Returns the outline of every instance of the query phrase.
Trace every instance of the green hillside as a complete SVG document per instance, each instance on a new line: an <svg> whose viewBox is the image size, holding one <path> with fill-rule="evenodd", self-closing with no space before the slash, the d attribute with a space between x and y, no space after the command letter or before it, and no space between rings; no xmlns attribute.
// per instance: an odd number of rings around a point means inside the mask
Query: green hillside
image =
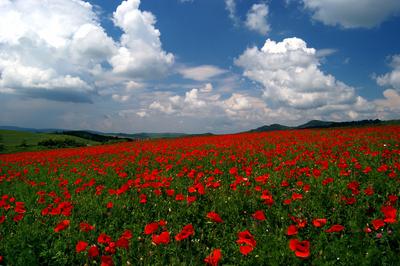
<svg viewBox="0 0 400 266"><path fill-rule="evenodd" d="M18 131L8 130L0 130L0 153L9 153L25 151L29 151L40 150L44 149L57 148L56 145L64 144L64 147L78 146L95 145L100 143L98 142L89 140L73 136L68 136L60 134L40 133L35 133ZM38 145L41 144L46 144L50 140L52 140L50 144L54 143L54 146L44 145Z"/></svg>

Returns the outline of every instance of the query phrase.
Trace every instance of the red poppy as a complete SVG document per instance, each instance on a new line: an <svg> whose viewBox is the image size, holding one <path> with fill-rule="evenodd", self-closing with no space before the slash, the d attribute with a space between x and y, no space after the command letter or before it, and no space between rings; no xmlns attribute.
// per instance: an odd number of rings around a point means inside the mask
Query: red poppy
<svg viewBox="0 0 400 266"><path fill-rule="evenodd" d="M159 224L156 222L152 222L154 223L147 224L144 229L144 233L147 235L152 234L158 230Z"/></svg>
<svg viewBox="0 0 400 266"><path fill-rule="evenodd" d="M152 236L152 241L155 245L164 244L168 244L170 241L170 235L168 231L165 231L158 235L154 234Z"/></svg>
<svg viewBox="0 0 400 266"><path fill-rule="evenodd" d="M76 252L79 253L85 251L88 245L88 243L84 241L78 241L78 243L76 245Z"/></svg>
<svg viewBox="0 0 400 266"><path fill-rule="evenodd" d="M312 222L315 228L316 227L320 227L324 226L327 222L327 219L323 218L317 218L312 220L314 221Z"/></svg>
<svg viewBox="0 0 400 266"><path fill-rule="evenodd" d="M303 195L298 193L294 193L293 192L292 197L293 202L295 200L299 200L303 198Z"/></svg>
<svg viewBox="0 0 400 266"><path fill-rule="evenodd" d="M91 225L87 223L83 222L81 222L79 226L81 231L86 232L90 232L88 231L94 230L94 226Z"/></svg>
<svg viewBox="0 0 400 266"><path fill-rule="evenodd" d="M105 247L105 251L110 254L115 254L116 250L116 244L115 242L111 242L108 244L109 245Z"/></svg>
<svg viewBox="0 0 400 266"><path fill-rule="evenodd" d="M24 217L24 215L22 214L18 214L13 217L13 221L17 222L21 221Z"/></svg>
<svg viewBox="0 0 400 266"><path fill-rule="evenodd" d="M390 206L383 206L381 209L381 211L384 215L385 217L384 222L389 223L396 223L397 210L394 207Z"/></svg>
<svg viewBox="0 0 400 266"><path fill-rule="evenodd" d="M88 252L88 256L92 258L99 256L99 250L97 246L96 245L92 245L89 249Z"/></svg>
<svg viewBox="0 0 400 266"><path fill-rule="evenodd" d="M176 235L175 238L176 241L180 241L187 238L192 235L194 235L194 229L192 225L193 224L189 224L185 226L184 226L181 232Z"/></svg>
<svg viewBox="0 0 400 266"><path fill-rule="evenodd" d="M124 238L128 240L132 238L133 236L132 232L131 231L127 229L128 230L126 230L122 233L121 238Z"/></svg>
<svg viewBox="0 0 400 266"><path fill-rule="evenodd" d="M376 219L371 222L375 230L379 230L378 229L385 226L385 224L384 220L380 219Z"/></svg>
<svg viewBox="0 0 400 266"><path fill-rule="evenodd" d="M113 208L113 202L109 201L111 202L109 202L106 204L106 208L109 209Z"/></svg>
<svg viewBox="0 0 400 266"><path fill-rule="evenodd" d="M302 258L308 258L310 255L310 242L306 240L302 241L300 241L297 239L291 239L289 243L289 248L293 251L294 251L296 256Z"/></svg>
<svg viewBox="0 0 400 266"><path fill-rule="evenodd" d="M253 251L254 247L249 245L244 245L239 247L240 253L246 256L247 255L252 251Z"/></svg>
<svg viewBox="0 0 400 266"><path fill-rule="evenodd" d="M256 246L256 242L253 235L247 230L238 233L238 240L235 242L238 244L244 244L249 245L254 247Z"/></svg>
<svg viewBox="0 0 400 266"><path fill-rule="evenodd" d="M290 225L287 230L287 235L290 236L298 234L298 230L296 226L294 225Z"/></svg>
<svg viewBox="0 0 400 266"><path fill-rule="evenodd" d="M364 189L364 194L368 196L372 196L374 193L374 191L372 187L366 187L368 188Z"/></svg>
<svg viewBox="0 0 400 266"><path fill-rule="evenodd" d="M222 256L221 251L220 249L214 249L210 254L210 255L205 258L204 261L205 263L210 265L213 266L217 266Z"/></svg>
<svg viewBox="0 0 400 266"><path fill-rule="evenodd" d="M103 255L101 258L101 266L113 266L114 264L113 260L111 256L107 256Z"/></svg>
<svg viewBox="0 0 400 266"><path fill-rule="evenodd" d="M253 218L257 220L262 221L266 220L266 217L263 211L261 210L259 210L255 212L252 216Z"/></svg>
<svg viewBox="0 0 400 266"><path fill-rule="evenodd" d="M328 229L324 231L328 233L340 232L344 230L345 228L344 226L337 224L332 226Z"/></svg>
<svg viewBox="0 0 400 266"><path fill-rule="evenodd" d="M63 230L64 230L69 227L70 223L70 220L64 220L58 224L54 229L54 232L59 232Z"/></svg>
<svg viewBox="0 0 400 266"><path fill-rule="evenodd" d="M215 212L209 212L206 217L210 219L214 222L219 223L223 223L223 221L221 217Z"/></svg>
<svg viewBox="0 0 400 266"><path fill-rule="evenodd" d="M104 233L101 233L98 237L97 241L99 242L97 243L106 244L107 244L111 242L111 237Z"/></svg>
<svg viewBox="0 0 400 266"><path fill-rule="evenodd" d="M322 181L322 185L324 185L324 186L335 181L334 180L333 178L326 178L326 179Z"/></svg>
<svg viewBox="0 0 400 266"><path fill-rule="evenodd" d="M127 238L121 237L116 241L116 244L115 242L116 247L127 249L129 248L129 240Z"/></svg>

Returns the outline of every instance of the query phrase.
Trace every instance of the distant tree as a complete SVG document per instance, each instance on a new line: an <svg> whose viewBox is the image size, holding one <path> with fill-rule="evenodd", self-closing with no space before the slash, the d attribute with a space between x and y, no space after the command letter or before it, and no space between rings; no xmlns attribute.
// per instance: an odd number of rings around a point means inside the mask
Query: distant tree
<svg viewBox="0 0 400 266"><path fill-rule="evenodd" d="M24 139L23 139L20 144L19 147L25 147L23 148L28 147L27 141Z"/></svg>
<svg viewBox="0 0 400 266"><path fill-rule="evenodd" d="M48 140L43 140L38 143L39 146L43 146L49 148L56 148L75 147L80 147L85 145L86 144L82 143L76 141L72 139L56 139L58 140L52 139L46 139Z"/></svg>
<svg viewBox="0 0 400 266"><path fill-rule="evenodd" d="M5 145L3 143L3 139L1 135L0 137L0 151L6 150L5 149Z"/></svg>

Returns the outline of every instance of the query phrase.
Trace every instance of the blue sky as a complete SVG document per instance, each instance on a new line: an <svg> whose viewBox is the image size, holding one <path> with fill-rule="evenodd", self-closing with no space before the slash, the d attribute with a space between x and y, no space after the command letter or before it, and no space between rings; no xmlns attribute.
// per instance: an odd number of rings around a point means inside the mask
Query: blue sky
<svg viewBox="0 0 400 266"><path fill-rule="evenodd" d="M0 115L0 124L45 128L91 129L112 132L181 132L196 133L207 132L224 133L235 132L273 123L296 125L311 119L319 119L340 121L381 118L388 119L399 118L400 110L400 2L395 0L362 0L354 1L308 0L265 1L235 0L195 0L191 1L173 0L83 1L55 0L48 5L32 0L3 1L0 5L0 25L15 25L15 28L0 26L0 102L3 110Z"/></svg>

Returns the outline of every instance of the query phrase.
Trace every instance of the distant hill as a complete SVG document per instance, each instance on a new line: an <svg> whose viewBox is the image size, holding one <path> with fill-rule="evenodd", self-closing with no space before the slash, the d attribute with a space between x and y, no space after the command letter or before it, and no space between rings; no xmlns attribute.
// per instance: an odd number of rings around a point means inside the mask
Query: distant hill
<svg viewBox="0 0 400 266"><path fill-rule="evenodd" d="M324 128L329 127L336 123L337 122L327 121L316 120L312 120L304 124L300 125L294 128L299 129L316 128Z"/></svg>
<svg viewBox="0 0 400 266"><path fill-rule="evenodd" d="M286 130L291 129L291 127L282 125L280 124L270 124L272 125L267 125L248 131L251 132L264 132L269 131Z"/></svg>
<svg viewBox="0 0 400 266"><path fill-rule="evenodd" d="M392 120L384 121L377 119L373 120L362 120L358 121L338 122L329 121L313 120L301 125L292 127L278 124L267 125L248 131L249 132L263 132L280 130L303 129L325 128L348 127L354 127L372 125L395 124L400 124L400 120Z"/></svg>
<svg viewBox="0 0 400 266"><path fill-rule="evenodd" d="M9 130L23 132L41 133L49 133L65 131L62 129L54 129L56 128L50 129L52 128L45 129L27 128L23 127L11 126L0 126L0 130Z"/></svg>

